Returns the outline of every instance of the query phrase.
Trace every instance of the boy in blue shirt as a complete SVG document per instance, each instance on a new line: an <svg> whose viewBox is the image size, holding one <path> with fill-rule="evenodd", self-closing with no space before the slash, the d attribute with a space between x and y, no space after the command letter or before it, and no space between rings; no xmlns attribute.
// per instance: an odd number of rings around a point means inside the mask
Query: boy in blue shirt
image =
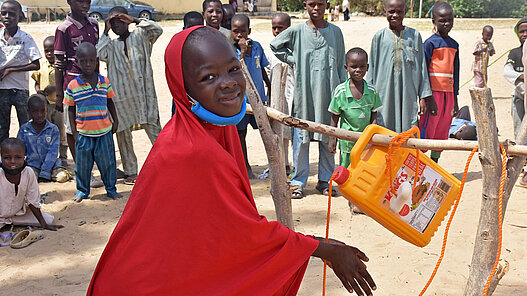
<svg viewBox="0 0 527 296"><path fill-rule="evenodd" d="M58 158L60 141L60 133L57 126L46 120L47 110L47 103L45 98L41 95L37 94L30 97L28 101L28 112L31 120L23 125L20 129L17 137L23 141L26 148L26 153L28 166L32 168L37 176L40 182L57 181L57 174L65 170L62 166L60 158Z"/></svg>
<svg viewBox="0 0 527 296"><path fill-rule="evenodd" d="M234 16L231 21L232 35L235 42L235 47L237 55L240 60L243 58L253 81L264 104L265 104L267 100L264 87L264 81L267 86L269 95L271 85L270 81L264 68L270 65L259 42L247 38L251 31L249 18L245 15L241 14ZM254 179L255 177L253 173L247 157L246 139L247 131L247 125L250 124L254 129L258 128L254 115L247 114L240 122L237 126L238 133L242 147L243 153L248 174L250 179Z"/></svg>

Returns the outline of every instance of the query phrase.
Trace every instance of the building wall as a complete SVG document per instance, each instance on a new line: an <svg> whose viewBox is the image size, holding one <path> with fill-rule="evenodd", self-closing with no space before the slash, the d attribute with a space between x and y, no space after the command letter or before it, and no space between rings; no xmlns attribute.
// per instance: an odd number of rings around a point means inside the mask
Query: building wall
<svg viewBox="0 0 527 296"><path fill-rule="evenodd" d="M18 0L19 3L28 7L65 7L70 6L67 4L67 0Z"/></svg>
<svg viewBox="0 0 527 296"><path fill-rule="evenodd" d="M161 12L175 14L183 14L187 12L192 10L200 12L202 11L202 0L137 0L142 2L147 3L153 7L157 10ZM68 7L67 0L19 0L20 4L30 7ZM276 0L258 0L258 4L264 6L271 6L276 11ZM239 6L243 8L243 0L238 0ZM224 3L229 3L229 0L220 0Z"/></svg>

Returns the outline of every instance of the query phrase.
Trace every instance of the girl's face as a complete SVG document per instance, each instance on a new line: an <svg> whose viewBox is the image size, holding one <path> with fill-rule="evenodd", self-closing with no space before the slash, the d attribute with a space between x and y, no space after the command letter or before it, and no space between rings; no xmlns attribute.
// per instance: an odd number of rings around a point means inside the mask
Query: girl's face
<svg viewBox="0 0 527 296"><path fill-rule="evenodd" d="M246 82L241 69L241 65L235 54L234 49L222 35L216 34L211 34L210 38L202 38L199 43L195 42L193 48L184 48L182 58L184 62L183 67L184 84L188 95L199 102L206 109L218 115L225 117L230 117L239 113L241 109L245 93Z"/></svg>
<svg viewBox="0 0 527 296"><path fill-rule="evenodd" d="M17 6L13 4L8 2L3 4L2 5L0 9L0 18L2 22L6 28L14 28L18 26L18 22L20 21L21 17L21 13L22 13Z"/></svg>
<svg viewBox="0 0 527 296"><path fill-rule="evenodd" d="M1 152L1 156L2 164L5 168L11 170L20 168L24 165L25 155L25 150L21 147L13 145L5 145L2 150Z"/></svg>
<svg viewBox="0 0 527 296"><path fill-rule="evenodd" d="M220 26L223 18L223 13L222 6L217 2L209 2L203 14L206 22L206 25L214 28L219 29Z"/></svg>

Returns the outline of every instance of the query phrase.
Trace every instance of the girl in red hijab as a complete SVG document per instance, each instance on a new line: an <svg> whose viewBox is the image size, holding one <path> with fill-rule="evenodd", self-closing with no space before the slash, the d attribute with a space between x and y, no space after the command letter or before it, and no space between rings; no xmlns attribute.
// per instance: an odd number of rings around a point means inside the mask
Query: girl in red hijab
<svg viewBox="0 0 527 296"><path fill-rule="evenodd" d="M245 115L245 81L237 58L232 47L224 36L215 29L204 27L193 27L175 35L166 50L165 57L167 82L176 105L176 112L159 135L139 175L127 205L98 263L87 294L96 295L296 295L310 256L316 256L327 260L348 291L363 295L362 289L370 296L375 285L363 262L369 260L360 250L336 241L328 243L295 232L277 222L271 222L259 215L254 202L235 125Z"/></svg>

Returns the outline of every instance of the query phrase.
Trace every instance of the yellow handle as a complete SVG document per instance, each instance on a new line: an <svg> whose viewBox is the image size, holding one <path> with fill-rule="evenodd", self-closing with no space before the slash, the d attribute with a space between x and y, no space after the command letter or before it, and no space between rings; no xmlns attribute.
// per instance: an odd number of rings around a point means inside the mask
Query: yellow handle
<svg viewBox="0 0 527 296"><path fill-rule="evenodd" d="M360 159L360 155L367 145L371 139L375 134L389 134L390 131L378 125L374 124L369 124L363 132L362 135L356 143L350 153L350 161L351 159L350 166L355 168Z"/></svg>

